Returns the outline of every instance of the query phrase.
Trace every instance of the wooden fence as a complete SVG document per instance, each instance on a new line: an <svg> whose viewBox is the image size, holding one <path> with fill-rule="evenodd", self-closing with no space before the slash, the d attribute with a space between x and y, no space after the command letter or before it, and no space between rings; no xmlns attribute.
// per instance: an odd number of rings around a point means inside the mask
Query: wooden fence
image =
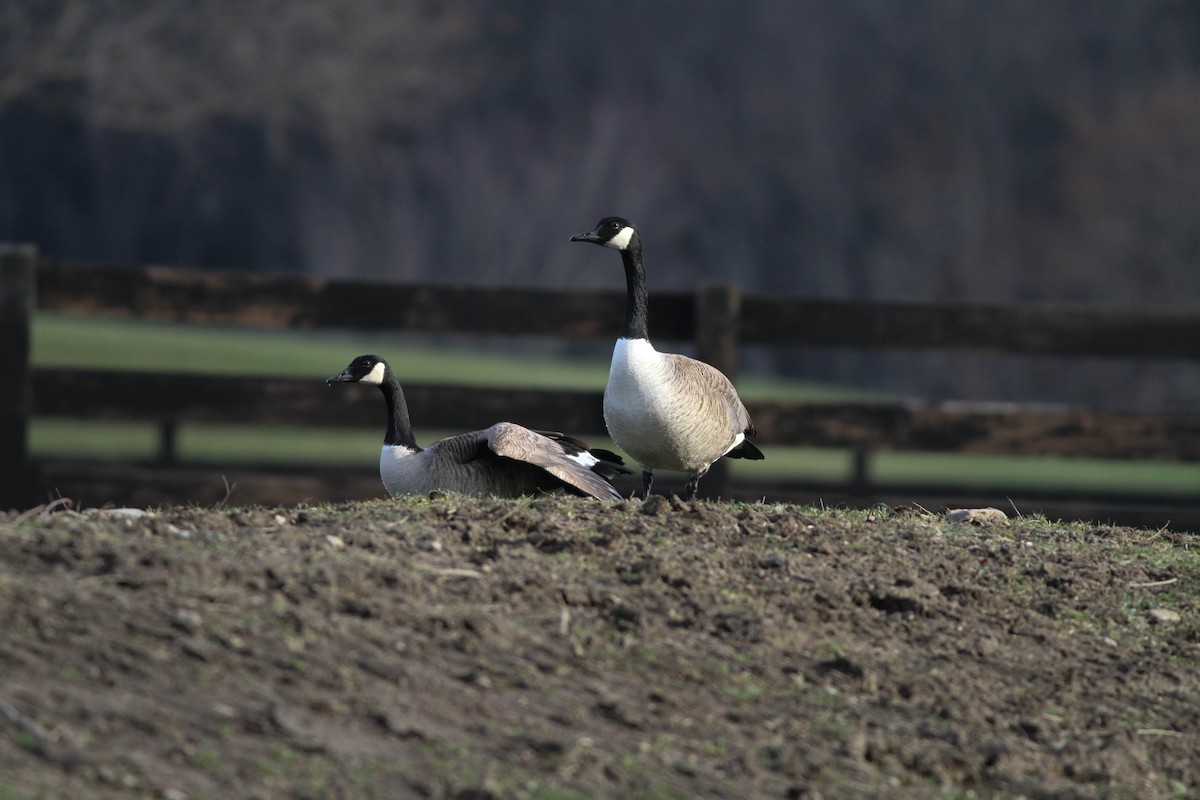
<svg viewBox="0 0 1200 800"><path fill-rule="evenodd" d="M379 420L379 397L367 392L331 392L318 381L32 367L29 361L30 322L35 309L78 315L289 329L362 329L399 331L610 340L623 313L624 293L402 285L153 267L119 268L41 259L31 246L9 246L0 251L0 444L0 508L30 507L57 493L99 503L219 502L229 482L239 486L229 502L285 504L381 496L373 455L365 456L363 469L298 468L228 465L215 468L177 463L172 457L175 427L180 421L345 426ZM857 453L854 477L836 484L732 481L723 469L705 479L701 489L724 497L834 503L917 503L928 508L970 504L1009 505L1050 516L1200 530L1200 485L1195 494L1044 492L999 486L985 492L942 487L891 487L870 482L869 455L890 450L1200 462L1200 413L1131 413L1010 404L750 402L764 451L780 445L844 448ZM814 300L742 295L732 286L708 286L693 294L657 293L650 310L656 341L692 341L699 356L733 376L740 345L960 351L1151 360L1200 360L1200 314L1045 307ZM424 426L466 430L505 418L585 435L604 434L599 392L405 384L412 414ZM30 417L158 421L163 449L156 463L101 463L31 458L26 445Z"/></svg>

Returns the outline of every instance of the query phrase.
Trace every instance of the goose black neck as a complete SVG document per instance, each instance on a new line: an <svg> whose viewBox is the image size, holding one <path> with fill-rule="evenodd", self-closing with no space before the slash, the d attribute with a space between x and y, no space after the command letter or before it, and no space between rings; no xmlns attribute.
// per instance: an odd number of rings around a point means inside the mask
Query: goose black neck
<svg viewBox="0 0 1200 800"><path fill-rule="evenodd" d="M635 234L628 247L621 252L627 283L627 301L625 318L621 332L621 338L632 339L648 339L647 314L647 293L641 246Z"/></svg>
<svg viewBox="0 0 1200 800"><path fill-rule="evenodd" d="M380 387L386 402L388 414L388 423L385 435L384 444L393 446L398 445L415 450L419 450L412 430L408 407L401 386L395 376L389 371Z"/></svg>

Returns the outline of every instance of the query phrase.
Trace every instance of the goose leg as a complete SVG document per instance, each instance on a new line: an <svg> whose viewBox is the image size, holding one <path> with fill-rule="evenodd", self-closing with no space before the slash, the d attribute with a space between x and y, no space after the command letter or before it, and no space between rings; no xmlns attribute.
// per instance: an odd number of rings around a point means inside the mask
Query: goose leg
<svg viewBox="0 0 1200 800"><path fill-rule="evenodd" d="M649 469L643 468L642 478L643 486L643 499L648 498L649 497L653 481L653 477L652 473Z"/></svg>
<svg viewBox="0 0 1200 800"><path fill-rule="evenodd" d="M694 500L696 497L698 488L698 484L701 477L701 474L696 474L687 482L685 489L685 500Z"/></svg>

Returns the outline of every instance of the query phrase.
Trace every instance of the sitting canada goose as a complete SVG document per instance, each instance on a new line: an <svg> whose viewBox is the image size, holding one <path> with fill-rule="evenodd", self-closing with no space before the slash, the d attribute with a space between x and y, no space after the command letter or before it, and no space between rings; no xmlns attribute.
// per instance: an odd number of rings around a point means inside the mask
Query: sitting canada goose
<svg viewBox="0 0 1200 800"><path fill-rule="evenodd" d="M425 448L419 447L412 431L408 408L399 382L386 360L374 355L363 355L353 360L342 372L327 379L326 384L358 382L380 386L388 409L388 424L380 459L380 475L389 495L425 494L438 489L465 494L510 497L560 490L603 499L622 499L608 481L617 475L630 473L618 455L602 449L589 450L585 442L559 433L535 431L504 421L485 429L440 440Z"/></svg>
<svg viewBox="0 0 1200 800"><path fill-rule="evenodd" d="M608 382L604 394L604 418L612 440L642 465L644 495L649 496L654 469L688 472L692 476L685 489L688 500L695 497L699 481L720 456L759 460L765 457L748 439L756 434L749 415L731 382L713 366L686 356L655 351L648 338L646 285L639 231L628 221L619 217L605 217L589 231L571 237L571 241L591 242L620 251L624 267L628 292L625 319L614 350Z"/></svg>

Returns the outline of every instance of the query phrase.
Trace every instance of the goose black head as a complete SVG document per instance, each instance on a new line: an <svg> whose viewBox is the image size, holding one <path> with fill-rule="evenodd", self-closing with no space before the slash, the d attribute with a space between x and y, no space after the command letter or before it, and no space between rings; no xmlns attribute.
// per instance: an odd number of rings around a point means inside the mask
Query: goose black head
<svg viewBox="0 0 1200 800"><path fill-rule="evenodd" d="M619 250L627 250L632 242L637 238L637 231L631 222L621 217L610 216L602 219L589 231L572 236L570 241L576 241L589 242Z"/></svg>
<svg viewBox="0 0 1200 800"><path fill-rule="evenodd" d="M363 355L356 358L341 372L327 379L326 383L330 385L345 382L359 382L377 385L383 384L388 368L387 364L381 357L374 355Z"/></svg>

